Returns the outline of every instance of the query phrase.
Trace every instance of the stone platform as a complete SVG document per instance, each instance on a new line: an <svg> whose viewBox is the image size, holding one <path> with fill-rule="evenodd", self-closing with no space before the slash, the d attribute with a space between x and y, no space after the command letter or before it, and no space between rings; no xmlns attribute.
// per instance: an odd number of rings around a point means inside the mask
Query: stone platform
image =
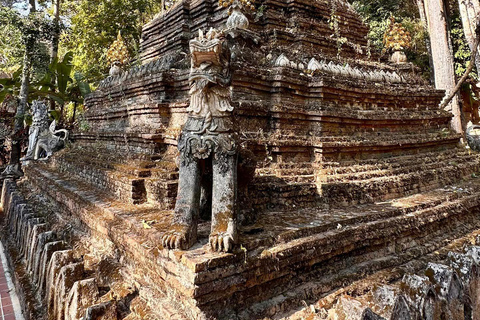
<svg viewBox="0 0 480 320"><path fill-rule="evenodd" d="M327 209L313 208L284 211L271 211L262 213L255 224L242 228L239 250L233 254L211 253L207 247L209 222L201 224L200 243L189 251L168 251L159 247L161 237L170 224L171 211L160 211L152 205L126 205L90 185L63 175L42 164L26 168L27 177L20 185L20 190L30 190L31 194L41 194L55 204L55 212L61 220L68 221L77 233L88 232L90 237L99 241L90 250L107 242L122 252L122 279L116 279L109 286L117 282L136 283L138 294L155 307L158 318L171 313L189 319L213 316L222 319L249 319L264 316L273 316L281 311L294 310L302 305L302 300L312 301L333 289L378 270L402 264L436 250L459 234L478 229L480 182L473 178L462 183L381 203L352 206L348 208ZM7 181L7 199L13 191Z"/></svg>

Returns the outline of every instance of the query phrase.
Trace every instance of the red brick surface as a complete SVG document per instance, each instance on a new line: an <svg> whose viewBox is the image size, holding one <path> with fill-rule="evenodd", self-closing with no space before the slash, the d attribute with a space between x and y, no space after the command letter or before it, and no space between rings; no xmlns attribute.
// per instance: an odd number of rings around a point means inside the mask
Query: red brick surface
<svg viewBox="0 0 480 320"><path fill-rule="evenodd" d="M4 270L2 265L0 262L0 320L16 320L13 307L12 302L10 295Z"/></svg>

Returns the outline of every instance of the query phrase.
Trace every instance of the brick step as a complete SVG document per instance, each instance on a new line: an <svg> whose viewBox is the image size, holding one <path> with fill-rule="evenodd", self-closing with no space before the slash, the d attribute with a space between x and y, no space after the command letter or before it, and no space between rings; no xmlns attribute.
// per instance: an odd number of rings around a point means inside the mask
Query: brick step
<svg viewBox="0 0 480 320"><path fill-rule="evenodd" d="M172 319L190 319L192 316L186 316L170 301L166 302L162 292L148 292L151 287L155 288L159 281L164 282L164 278L157 276L163 272L174 272L168 278L168 283L180 289L177 272L184 272L188 275L185 267L171 261L168 254L164 255L165 251L161 250L161 236L156 229L168 227L171 212L158 210L158 208L149 204L144 204L137 206L126 205L122 202L115 201L110 194L94 187L89 184L73 178L67 174L60 173L40 163L38 166L25 168L25 183L30 192L36 192L49 199L61 210L53 211L58 215L70 217L74 215L82 225L104 241L112 241L124 250L125 259L130 259L129 263L135 263L135 275L141 274L144 279L154 281L143 285L140 290L145 291L156 300L155 311L164 314L172 314ZM144 302L132 302L132 312L136 314L132 319L141 319L145 316L144 311L153 319L161 319L150 312L149 308L145 308ZM154 221L153 228L149 229L145 228L142 221ZM163 269L164 262L171 265L173 263L175 270ZM195 308L187 301L182 301L182 308ZM101 309L102 305L91 306Z"/></svg>
<svg viewBox="0 0 480 320"><path fill-rule="evenodd" d="M292 170L304 169L308 170L313 166L312 162L275 162L277 163L272 163L266 168L261 168L264 169L269 169L288 170Z"/></svg>
<svg viewBox="0 0 480 320"><path fill-rule="evenodd" d="M480 164L480 158L476 157L471 160L473 161L455 162L448 161L444 163L432 164L423 166L421 165L411 168L392 170L391 174L381 175L379 176L373 175L369 178L367 173L364 179L356 179L352 181L339 182L333 181L331 183L349 183L362 184L366 185L370 183L376 183L384 181L388 181L403 180L418 176L424 176L429 175L436 179L451 179L447 176L442 176L447 173L450 173L458 179L475 173L479 170ZM359 177L362 178L363 173L359 173Z"/></svg>
<svg viewBox="0 0 480 320"><path fill-rule="evenodd" d="M258 173L261 178L270 179L278 179L282 181L284 183L315 183L315 176L313 172L301 173L297 174L296 175L294 169L290 174L292 175L285 175L284 173L280 173L277 171L273 173L269 173L266 169L263 173Z"/></svg>
<svg viewBox="0 0 480 320"><path fill-rule="evenodd" d="M364 137L355 137L353 138L349 136L327 137L323 137L314 142L314 147L331 148L353 148L370 147L381 148L392 147L405 148L409 146L438 145L447 143L452 144L457 142L460 137L455 134L429 134L431 135L423 134L414 134L410 135L398 135L397 138L393 134L390 140L380 136L373 135Z"/></svg>
<svg viewBox="0 0 480 320"><path fill-rule="evenodd" d="M39 197L30 198L33 194L37 194L43 175L37 182L27 169L27 179L17 184L10 180L5 183L1 201L6 217L5 222L9 232L9 245L15 258L15 269L22 278L21 283L31 289L28 302L35 302L35 308L28 310L31 319L56 318L64 310L69 319L84 317L94 319L105 317L117 319L117 310L126 306L125 302L128 301L127 310L123 310L119 317L127 319L144 319L146 315L154 320L163 318L157 312L170 315L172 319L187 319L173 311L160 292L154 293L160 297L154 311L139 296L132 301L132 296L138 295L139 288L132 286L131 279L123 279L113 260L100 252L105 244L103 241L99 249L95 249L93 244L88 255L90 263L84 262L85 248L74 243L68 243L59 231L65 229L64 221L59 221L54 218L56 211L46 202L44 197L51 194L46 193ZM90 189L90 201L96 196L108 201L108 197L96 190ZM83 234L83 226L73 227L68 224L73 233ZM102 260L103 269L99 270L93 261L97 259ZM48 181L58 186L63 184L57 179ZM109 220L109 217L101 216L100 220ZM71 204L79 199L70 198ZM70 241L77 238L69 235ZM109 242L108 237L100 240ZM67 197L73 194L61 193ZM82 304L77 303L81 298ZM56 174L55 178L62 177ZM127 271L122 275L128 275Z"/></svg>
<svg viewBox="0 0 480 320"><path fill-rule="evenodd" d="M467 166L478 167L480 161L480 157L473 155L466 155L458 157L422 160L421 158L416 161L408 162L402 162L390 165L388 169L378 168L371 170L362 170L362 167L357 167L358 171L349 173L325 175L325 173L320 173L320 181L328 183L347 181L364 181L372 179L411 173L441 169L445 167Z"/></svg>
<svg viewBox="0 0 480 320"><path fill-rule="evenodd" d="M394 167L402 166L406 163L427 163L437 161L437 159L449 159L459 157L466 157L464 156L476 157L476 153L467 152L463 147L449 149L432 152L424 152L420 153L394 156L383 158L376 158L351 161L350 160L344 161L325 161L318 165L320 170L327 170L326 173L332 170L334 174L353 173L357 172L381 169L390 169Z"/></svg>
<svg viewBox="0 0 480 320"><path fill-rule="evenodd" d="M436 119L431 119L429 124L428 120L411 118L403 120L395 119L376 118L373 114L371 118L357 119L352 120L347 114L348 120L341 121L334 119L340 117L337 115L332 115L332 122L325 126L321 126L308 119L296 118L297 123L292 123L292 119L288 118L279 118L272 124L271 128L285 133L294 133L300 135L308 134L322 136L344 136L350 134L353 138L379 136L391 138L394 134L409 136L413 134L442 134L445 133L438 128L440 126L445 127L444 122L448 122L448 117L439 121ZM418 116L424 116L424 113L418 113Z"/></svg>
<svg viewBox="0 0 480 320"><path fill-rule="evenodd" d="M470 202L479 195L478 182L476 188L470 193L465 192L460 196L456 195L449 199L445 193L452 195L451 191L438 190L434 193L426 193L421 196L433 198L429 206L409 208L408 197L385 205L359 206L366 216L374 212L373 220L350 225L341 221L332 221L330 229L324 229L319 232L296 239L286 238L284 243L270 244L259 244L268 247L263 251L248 246L247 251L260 252L264 259L271 260L272 266L269 270L268 277L256 279L263 282L257 289L265 295L266 289L274 287L277 294L273 308L292 297L296 297L299 304L304 300L319 296L346 282L362 277L366 274L389 266L393 267L407 260L423 256L427 252L432 252L442 244L442 240L452 239L456 235L464 232L466 228L474 230L480 226L478 220L478 211L470 209L479 205L477 200ZM303 213L307 213L305 221L315 221L307 211L295 211L289 221L280 212L272 214L277 218L276 227L283 225L291 229L296 228L291 223ZM395 241L402 241L412 236L417 236L417 246L397 248L387 245ZM266 226L274 220L263 220L258 222L258 226ZM245 298L251 303L256 299L246 294L239 299ZM201 301L208 301L209 296L197 298ZM256 304L247 311L256 310L260 305ZM297 273L288 268L295 265ZM294 295L288 294L298 289L300 291ZM391 215L381 217L388 210ZM285 311L293 306L284 305ZM330 216L335 216L335 212L330 212ZM448 223L449 227L448 231L444 228ZM280 234L276 239L283 240ZM268 315L260 313L261 318ZM344 210L347 215L352 211ZM423 237L431 237L419 241ZM247 309L240 309L241 313ZM415 199L421 202L422 198ZM366 212L369 208L372 212ZM434 234L435 238L429 236Z"/></svg>
<svg viewBox="0 0 480 320"><path fill-rule="evenodd" d="M315 183L315 176L312 172L312 174L294 175L283 175L277 176L280 178L284 180L289 183Z"/></svg>
<svg viewBox="0 0 480 320"><path fill-rule="evenodd" d="M248 201L259 211L277 209L288 209L306 207L313 207L319 203L319 197L317 187L314 182L314 176L304 180L302 176L296 178L292 176L288 181L285 177L267 176L256 177L249 187L249 194Z"/></svg>
<svg viewBox="0 0 480 320"><path fill-rule="evenodd" d="M49 165L62 173L67 173L72 176L72 178L78 179L96 186L98 188L108 192L121 200L134 204L142 203L146 201L145 178L140 178L137 176L129 175L123 172L119 172L112 169L107 170L103 167L95 166L91 164L78 162L74 163L71 163L63 159L58 159L54 156L49 164Z"/></svg>
<svg viewBox="0 0 480 320"><path fill-rule="evenodd" d="M322 202L333 203L338 202L344 205L355 203L364 203L387 200L433 189L443 184L451 184L480 171L480 157L476 154L456 149L440 152L378 159L378 165L372 164L374 160L359 161L354 167L350 161L345 164L337 163L329 171L330 175L325 175L322 168L319 175L305 175L311 171L306 168L307 163L298 163L300 169L295 169L295 163L282 163L272 164L273 168L263 168L258 171L264 175L255 177L251 188L255 204L267 204L266 200L257 200L260 196L277 199L282 198L287 199L297 197L295 205L299 206L301 202L312 205L318 202L320 196L315 188L316 182L321 184L321 192ZM299 172L304 174L281 176L283 172L293 173ZM333 174L334 170L344 174ZM330 166L329 162L322 166ZM353 167L348 169L347 164ZM280 203L280 200L272 202Z"/></svg>
<svg viewBox="0 0 480 320"><path fill-rule="evenodd" d="M150 201L158 204L163 208L172 208L171 199L164 200L163 197L171 198L176 196L176 189L178 174L174 163L163 161L147 161L146 159L126 163L122 163L125 159L112 158L107 156L96 158L86 158L81 155L82 150L69 151L68 153L62 153L52 158L49 163L49 166L61 172L70 174L75 178L87 183L94 185L116 197L117 199L134 204L138 204Z"/></svg>
<svg viewBox="0 0 480 320"><path fill-rule="evenodd" d="M303 190L311 190L317 187L311 183L305 183L301 182L297 183L288 183L282 180L278 181L276 176L266 176L264 177L256 177L252 184L252 188L256 188L254 189L258 192L266 191L269 192L288 193Z"/></svg>
<svg viewBox="0 0 480 320"><path fill-rule="evenodd" d="M440 131L429 133L420 133L416 132L410 133L391 133L387 135L379 135L374 132L356 136L346 135L319 136L286 134L278 132L274 133L275 143L272 143L271 139L263 135L261 136L255 133L245 133L249 142L256 143L261 145L289 147L297 146L298 147L338 148L357 147L363 147L370 146L378 148L392 147L393 146L403 148L410 146L433 146L445 144L457 144L461 135L448 131L438 130Z"/></svg>
<svg viewBox="0 0 480 320"><path fill-rule="evenodd" d="M396 132L382 132L380 133L373 130L368 131L364 132L357 132L350 135L341 135L343 134L335 135L323 135L318 138L325 142L350 141L361 141L366 139L369 140L373 139L376 140L382 140L387 141L399 139L399 140L420 139L427 139L433 137L443 137L458 136L454 133L440 128L436 128L434 129L426 130L422 131Z"/></svg>
<svg viewBox="0 0 480 320"><path fill-rule="evenodd" d="M166 180L178 180L179 174L177 170L176 169L172 170L168 168L157 167L151 170L150 169L151 173L150 177L152 178Z"/></svg>
<svg viewBox="0 0 480 320"><path fill-rule="evenodd" d="M107 170L114 170L129 175L140 177L146 177L150 176L151 169L156 167L155 161L149 160L132 160L124 159L120 156L116 157L109 156L85 157L88 152L79 150L67 150L69 151L56 155L56 161L64 161L73 165L78 163L83 164L87 164Z"/></svg>
<svg viewBox="0 0 480 320"><path fill-rule="evenodd" d="M295 233L289 228L277 236L277 240L281 243L321 232L337 229L337 224L342 222L343 226L360 224L400 216L408 216L413 213L431 209L438 206L443 206L447 203L450 204L470 199L480 192L480 179L471 179L456 186L442 188L392 200L382 203L354 206L349 209L340 208L320 209L307 209L297 210L295 214L303 217L310 221L322 221L321 229L317 229L314 222L307 229L307 233L304 228ZM49 168L40 164L34 168L28 167L27 179L32 183L37 183L34 173L39 174L39 178L47 179L50 185L65 183L65 187L71 185L82 192L84 201L90 201L89 194L96 195L95 198L100 198L104 201L113 203L114 199L110 198L108 194L94 188L82 182L60 173L49 170ZM279 219L275 212L263 214L256 224L266 226L277 227L268 219ZM287 185L283 191L291 191L295 186ZM300 184L296 187L303 187L308 190L309 184ZM39 181L37 187L45 186L45 183ZM332 220L325 224L327 216ZM282 219L283 222L289 224L288 219ZM291 217L292 221L296 221L296 217ZM250 251L255 249L249 246ZM278 223L281 227L284 223ZM68 181L63 179L68 177Z"/></svg>
<svg viewBox="0 0 480 320"><path fill-rule="evenodd" d="M264 168L258 169L256 170L256 174L261 176L266 175L274 175L279 177L294 176L307 176L312 175L315 173L315 169L310 165L312 167L308 168L287 168L283 169L279 168L272 167L274 168Z"/></svg>
<svg viewBox="0 0 480 320"><path fill-rule="evenodd" d="M147 194L147 202L158 205L158 208L163 209L169 210L173 209L175 205L178 186L178 180L163 180L155 178L149 178L145 180L145 186Z"/></svg>
<svg viewBox="0 0 480 320"><path fill-rule="evenodd" d="M337 202L343 205L347 205L351 203L364 203L369 202L382 201L420 192L424 192L442 186L451 185L480 171L480 162L474 165L470 164L465 164L450 166L446 166L434 169L408 173L395 176L377 177L361 181L339 182L328 183L322 184L322 195L329 203L333 203Z"/></svg>
<svg viewBox="0 0 480 320"><path fill-rule="evenodd" d="M455 286L449 286L450 277L433 277L436 271L445 271L456 272L456 276L463 282L464 293L470 298L462 301L471 308L478 305L478 297L472 287L478 279L472 276L478 266L480 247L471 245L478 242L479 230L473 230L472 226L463 228L456 228L448 233L453 241L438 233L434 236L416 237L398 247L396 254L390 257L398 260L400 258L406 262L398 266L387 267L369 274L363 275L355 280L353 276L348 282L343 274L344 283L330 291L327 295L318 295L311 299L309 308L301 307L297 302L298 312L285 314L285 320L293 320L306 319L309 315L323 309L334 315L342 314L348 318L357 318L367 307L387 319L404 319L397 316L406 310L400 307L399 299L406 298L409 318L414 319L420 319L421 309L426 294L431 294L430 298L434 307L427 311L442 310L440 305L448 301L447 305L456 302L451 290L455 290ZM436 287L444 287L443 293L431 291ZM431 270L432 263L439 264L439 268ZM437 315L429 318L433 319L441 318ZM355 310L347 306L356 305ZM277 314L278 318L283 318L281 314ZM447 294L450 299L446 298L443 294ZM397 252L400 248L405 252ZM440 284L438 280L446 281ZM360 311L356 316L354 311ZM330 276L327 280L334 280ZM430 273L430 277L425 276ZM464 319L463 315L459 318Z"/></svg>

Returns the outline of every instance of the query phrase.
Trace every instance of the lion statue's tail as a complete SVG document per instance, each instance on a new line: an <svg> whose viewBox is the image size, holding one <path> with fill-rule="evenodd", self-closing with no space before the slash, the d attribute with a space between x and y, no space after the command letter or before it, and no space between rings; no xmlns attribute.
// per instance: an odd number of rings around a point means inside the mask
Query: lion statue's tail
<svg viewBox="0 0 480 320"><path fill-rule="evenodd" d="M64 129L56 130L56 120L54 120L51 124L49 128L49 132L50 131L52 135L57 136L62 140L64 141L68 140L69 134L68 130ZM63 134L63 137L59 136L59 134Z"/></svg>

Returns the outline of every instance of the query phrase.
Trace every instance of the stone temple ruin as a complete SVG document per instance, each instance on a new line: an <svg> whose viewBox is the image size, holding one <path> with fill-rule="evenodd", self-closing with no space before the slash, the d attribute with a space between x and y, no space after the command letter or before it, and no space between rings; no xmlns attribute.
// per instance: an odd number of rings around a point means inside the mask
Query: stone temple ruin
<svg viewBox="0 0 480 320"><path fill-rule="evenodd" d="M25 177L18 181L4 180L2 195L4 237L28 319L257 319L265 317L326 318L328 313L349 319L473 319L480 313L477 290L479 257L476 237L480 228L479 155L459 145L460 136L450 130L451 113L438 109L444 93L425 84L410 65L380 64L367 45L367 28L346 1L310 0L260 0L246 23L237 9L234 22L216 0L183 0L144 27L140 66L107 78L86 100L85 126L70 135L73 143L44 162L32 162L24 168Z"/></svg>

